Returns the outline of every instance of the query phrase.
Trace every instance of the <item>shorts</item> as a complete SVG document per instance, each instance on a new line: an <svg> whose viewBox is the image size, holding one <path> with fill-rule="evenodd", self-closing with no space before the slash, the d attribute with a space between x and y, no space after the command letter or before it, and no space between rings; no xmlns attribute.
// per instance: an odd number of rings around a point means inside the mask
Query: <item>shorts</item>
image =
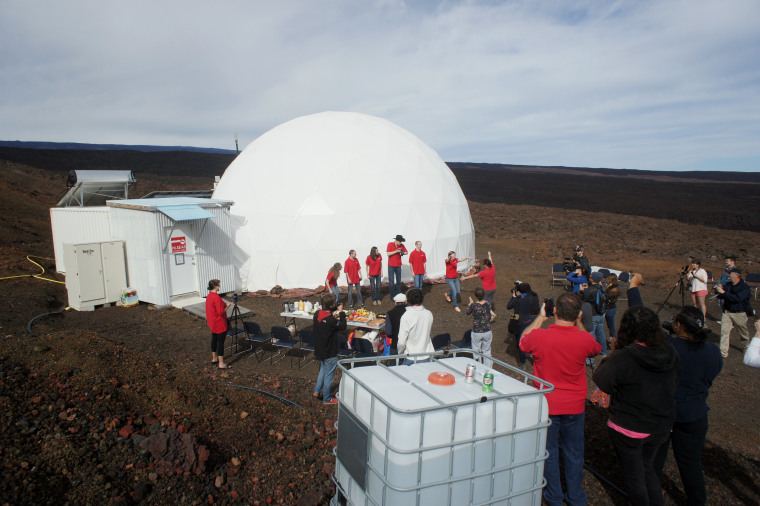
<svg viewBox="0 0 760 506"><path fill-rule="evenodd" d="M700 290L698 291L693 291L691 292L693 295L705 297L707 294L707 290Z"/></svg>

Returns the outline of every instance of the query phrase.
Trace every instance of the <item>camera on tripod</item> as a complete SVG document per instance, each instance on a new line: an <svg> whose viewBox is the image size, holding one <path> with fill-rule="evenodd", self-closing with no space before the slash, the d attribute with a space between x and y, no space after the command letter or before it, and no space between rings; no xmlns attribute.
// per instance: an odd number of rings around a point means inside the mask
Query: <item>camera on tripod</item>
<svg viewBox="0 0 760 506"><path fill-rule="evenodd" d="M562 267L565 272L569 274L571 272L575 271L580 265L574 260L568 257L565 257L563 262Z"/></svg>

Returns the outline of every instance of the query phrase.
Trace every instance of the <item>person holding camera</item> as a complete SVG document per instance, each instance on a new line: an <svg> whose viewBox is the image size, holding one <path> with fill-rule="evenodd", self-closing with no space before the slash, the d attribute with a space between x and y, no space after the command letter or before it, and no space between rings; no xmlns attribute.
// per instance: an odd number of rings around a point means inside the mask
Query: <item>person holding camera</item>
<svg viewBox="0 0 760 506"><path fill-rule="evenodd" d="M600 353L601 347L588 332L584 331L580 322L581 302L577 294L563 293L558 297L556 307L552 309L551 314L547 314L547 303L542 307L539 315L526 330L519 346L521 350L534 356L534 375L554 385L554 390L546 396L551 424L548 428L546 447L548 454L544 467L544 476L546 483L543 493L543 499L549 505L561 505L564 501L571 505L586 504L587 496L583 488L584 442L585 402L587 395L587 382L584 363ZM563 493L561 483L559 453L561 442L567 492ZM556 315L556 322L545 329L541 328L544 322Z"/></svg>
<svg viewBox="0 0 760 506"><path fill-rule="evenodd" d="M462 281L478 277L480 277L482 281L482 286L484 293L485 300L488 302L492 309L494 308L494 295L496 290L495 273L495 269L490 251L488 251L488 258L483 259L481 262L481 268L477 273L467 276L461 277Z"/></svg>
<svg viewBox="0 0 760 506"><path fill-rule="evenodd" d="M750 304L751 290L742 277L741 270L734 266L729 271L730 282L724 285L717 285L715 289L718 293L717 298L723 302L723 313L721 319L721 327L720 348L723 359L728 357L731 330L735 327L739 333L742 344L742 352L746 351L749 341L748 317L752 312Z"/></svg>
<svg viewBox="0 0 760 506"><path fill-rule="evenodd" d="M588 258L585 254L585 248L581 245L577 245L573 259L576 263L581 269L583 275L588 279L590 278L591 274L591 269L590 264Z"/></svg>
<svg viewBox="0 0 760 506"><path fill-rule="evenodd" d="M205 306L207 323L212 333L211 343L212 363L217 363L220 369L226 369L230 367L224 361L224 344L229 326L227 315L227 309L233 304L223 300L219 294L221 281L217 279L210 280L207 288L209 292L206 298Z"/></svg>
<svg viewBox="0 0 760 506"><path fill-rule="evenodd" d="M540 311L540 306L537 293L533 292L528 283L520 282L516 282L515 287L512 291L512 297L507 306L507 309L513 309L514 313L512 321L517 323L510 322L510 331L515 335L518 352L518 367L524 369L526 365L527 356L522 350L520 346L521 337L523 333L534 321Z"/></svg>
<svg viewBox="0 0 760 506"><path fill-rule="evenodd" d="M687 277L694 306L699 308L703 315L703 322L706 322L706 315L707 313L705 300L707 293L707 281L708 277L705 269L701 268L701 260L693 260L690 267Z"/></svg>
<svg viewBox="0 0 760 506"><path fill-rule="evenodd" d="M577 293L585 289L588 284L588 278L584 275L581 267L576 267L575 271L569 274L566 279L572 283L572 293Z"/></svg>
<svg viewBox="0 0 760 506"><path fill-rule="evenodd" d="M320 301L322 308L315 313L313 319L313 325L315 337L314 356L321 364L313 394L315 398L322 396L323 404L328 405L337 404L338 400L331 395L333 379L338 360L337 356L338 346L338 332L347 329L346 316L342 304L338 305L331 294L326 293L321 296Z"/></svg>
<svg viewBox="0 0 760 506"><path fill-rule="evenodd" d="M675 393L676 409L676 418L669 437L658 449L654 463L656 471L661 480L665 462L671 443L687 499L687 504L706 504L706 491L703 471L701 464L701 456L708 428L708 410L707 399L710 387L722 368L723 362L719 348L714 343L706 342L707 334L704 329L704 316L698 308L686 306L673 317L672 322L664 322L662 327L669 331L668 340L676 349L682 364L682 373Z"/></svg>
<svg viewBox="0 0 760 506"><path fill-rule="evenodd" d="M390 296L392 300L398 294L402 292L401 282L402 262L402 257L407 254L407 250L403 244L406 240L401 234L397 234L394 239L388 244L386 249L388 260L388 275Z"/></svg>

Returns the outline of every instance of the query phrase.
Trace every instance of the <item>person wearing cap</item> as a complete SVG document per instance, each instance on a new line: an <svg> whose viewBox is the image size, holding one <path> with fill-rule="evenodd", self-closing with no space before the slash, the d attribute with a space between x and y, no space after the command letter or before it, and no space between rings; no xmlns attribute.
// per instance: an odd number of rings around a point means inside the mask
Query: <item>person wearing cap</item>
<svg viewBox="0 0 760 506"><path fill-rule="evenodd" d="M414 288L407 292L407 307L400 321L397 346L399 354L414 355L424 353L434 353L435 349L432 344L431 335L433 320L432 312L424 308L422 304L424 297L422 290ZM412 359L406 358L404 364L409 365L419 362L429 361L430 357L426 355L413 357Z"/></svg>
<svg viewBox="0 0 760 506"><path fill-rule="evenodd" d="M590 332L601 346L601 357L605 357L607 353L606 337L604 329L604 313L599 312L596 304L600 289L602 293L606 295L601 284L603 277L601 273L597 271L591 274L591 284L583 293L583 301L588 303L592 310L591 319L592 327Z"/></svg>
<svg viewBox="0 0 760 506"><path fill-rule="evenodd" d="M409 254L409 261L414 277L414 287L417 288L422 289L423 282L426 269L426 253L421 249L422 245L421 241L415 241L415 249Z"/></svg>
<svg viewBox="0 0 760 506"><path fill-rule="evenodd" d="M400 326L400 321L406 310L407 296L402 293L398 293L393 299L396 305L392 309L388 311L386 320L385 329L386 336L391 339L390 350L391 354L397 354L397 348L398 334Z"/></svg>
<svg viewBox="0 0 760 506"><path fill-rule="evenodd" d="M723 301L723 311L721 322L720 350L723 358L728 357L731 330L735 327L739 333L742 343L742 351L746 350L749 343L748 314L751 310L750 301L751 292L749 287L742 278L741 270L733 266L729 271L729 283L722 285L716 285L717 298Z"/></svg>
<svg viewBox="0 0 760 506"><path fill-rule="evenodd" d="M403 244L405 238L400 234L396 234L394 240L387 244L388 268L388 274L390 297L394 298L397 294L401 293L401 275L402 257L407 254L407 250Z"/></svg>
<svg viewBox="0 0 760 506"><path fill-rule="evenodd" d="M573 259L576 263L582 270L582 274L586 276L587 280L591 275L591 270L589 261L585 253L585 248L581 245L576 245L576 252Z"/></svg>

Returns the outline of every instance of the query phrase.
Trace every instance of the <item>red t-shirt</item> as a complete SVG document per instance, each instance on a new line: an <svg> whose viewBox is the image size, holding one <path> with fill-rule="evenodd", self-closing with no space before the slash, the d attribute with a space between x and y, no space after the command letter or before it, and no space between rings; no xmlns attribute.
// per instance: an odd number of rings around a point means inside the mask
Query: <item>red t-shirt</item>
<svg viewBox="0 0 760 506"><path fill-rule="evenodd" d="M331 269L328 273L327 278L329 288L337 285L337 279L336 279L332 270Z"/></svg>
<svg viewBox="0 0 760 506"><path fill-rule="evenodd" d="M206 299L206 315L207 323L212 333L216 334L226 332L228 328L226 309L226 304L222 298L215 292L209 292Z"/></svg>
<svg viewBox="0 0 760 506"><path fill-rule="evenodd" d="M586 368L585 361L601 352L601 346L590 333L580 330L576 327L552 324L546 329L536 329L521 338L520 347L523 352L532 354L534 358L534 375L554 385L554 391L546 396L550 415L568 415L584 413L587 391Z"/></svg>
<svg viewBox="0 0 760 506"><path fill-rule="evenodd" d="M416 249L411 252L409 258L409 262L412 267L413 274L418 275L424 274L425 272L426 255L425 252Z"/></svg>
<svg viewBox="0 0 760 506"><path fill-rule="evenodd" d="M360 283L361 280L360 271L361 268L359 260L355 258L351 259L350 257L344 262L344 272L347 274L350 284Z"/></svg>
<svg viewBox="0 0 760 506"><path fill-rule="evenodd" d="M493 265L491 267L480 271L478 274L482 281L482 286L483 290L487 291L496 289L495 276L495 268Z"/></svg>
<svg viewBox="0 0 760 506"><path fill-rule="evenodd" d="M371 255L367 257L366 262L365 262L368 267L368 276L376 276L381 275L382 267L382 257L379 253L375 260L372 260Z"/></svg>
<svg viewBox="0 0 760 506"><path fill-rule="evenodd" d="M402 264L401 255L393 255L388 257L388 267L401 267ZM403 244L397 247L395 241L389 243L386 251L390 253L395 251L400 248L406 254L407 250Z"/></svg>
<svg viewBox="0 0 760 506"><path fill-rule="evenodd" d="M457 270L458 258L455 258L452 260L447 259L445 262L446 266L446 278L457 278L458 276Z"/></svg>

